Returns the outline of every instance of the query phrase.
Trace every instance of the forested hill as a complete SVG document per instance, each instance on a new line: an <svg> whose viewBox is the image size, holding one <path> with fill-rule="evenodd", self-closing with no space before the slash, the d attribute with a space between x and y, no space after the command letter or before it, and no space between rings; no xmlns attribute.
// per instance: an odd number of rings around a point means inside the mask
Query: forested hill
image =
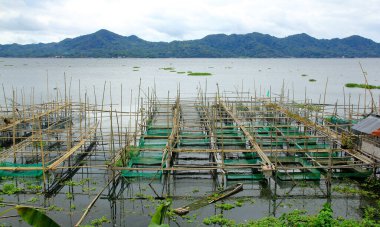
<svg viewBox="0 0 380 227"><path fill-rule="evenodd" d="M201 39L184 41L160 42L151 42L143 40L136 36L122 36L103 29L91 34L85 35L70 39L66 39L57 43L45 43L21 45L17 44L0 45L0 57L125 57L148 58L226 58L249 57L270 58L274 57L285 58L289 57L302 58L369 57L380 57L380 44L368 39L356 35L341 39L317 39L305 34L299 34L281 38L259 33L252 33L240 35L236 34L229 35L221 34L209 35Z"/></svg>

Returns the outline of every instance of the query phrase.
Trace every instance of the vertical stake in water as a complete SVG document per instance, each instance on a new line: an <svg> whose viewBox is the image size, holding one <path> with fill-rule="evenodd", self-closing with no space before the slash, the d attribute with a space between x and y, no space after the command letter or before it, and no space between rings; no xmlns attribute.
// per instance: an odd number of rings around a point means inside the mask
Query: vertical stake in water
<svg viewBox="0 0 380 227"><path fill-rule="evenodd" d="M140 77L139 84L139 88L137 100L137 109L135 111L136 116L134 132L134 142L136 147L137 133L137 128L139 119L140 103L141 86L141 79Z"/></svg>
<svg viewBox="0 0 380 227"><path fill-rule="evenodd" d="M16 109L15 104L15 92L13 89L13 93L12 108L13 120L12 135L13 149L13 153L14 163L16 163L16 146L15 148L16 140L16 122L15 124L16 118L15 113Z"/></svg>
<svg viewBox="0 0 380 227"><path fill-rule="evenodd" d="M5 91L4 84L2 84L3 94L6 108L7 113L8 112L8 108L6 96Z"/></svg>

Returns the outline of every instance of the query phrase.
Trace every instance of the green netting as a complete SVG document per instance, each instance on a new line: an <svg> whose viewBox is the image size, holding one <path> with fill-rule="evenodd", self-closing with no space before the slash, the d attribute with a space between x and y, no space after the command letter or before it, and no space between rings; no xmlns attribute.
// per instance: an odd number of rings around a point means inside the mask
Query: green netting
<svg viewBox="0 0 380 227"><path fill-rule="evenodd" d="M261 180L265 179L265 177L264 175L260 173L250 174L245 174L231 173L227 173L226 176L227 180Z"/></svg>
<svg viewBox="0 0 380 227"><path fill-rule="evenodd" d="M162 161L162 151L146 151L148 152L141 151L136 155L132 157L128 160L127 167L135 168L140 168L140 170L122 170L121 175L125 177L129 177L134 178L132 177L152 178L154 177L159 179L162 175L162 171L143 170L144 168L155 167L161 167ZM141 138L139 142L139 149L144 148L144 149L151 148L161 148L166 147L167 139L147 139ZM160 131L156 130L153 132L157 133L156 135L160 134L160 133L164 134L168 131L165 129ZM152 132L151 130L146 133ZM152 135L154 134L149 134Z"/></svg>
<svg viewBox="0 0 380 227"><path fill-rule="evenodd" d="M254 158L258 157L257 153L251 152L243 152L243 156L248 159Z"/></svg>
<svg viewBox="0 0 380 227"><path fill-rule="evenodd" d="M334 172L332 175L332 177L337 178L358 178L365 179L369 177L373 172L372 171L358 172L352 171L354 172Z"/></svg>
<svg viewBox="0 0 380 227"><path fill-rule="evenodd" d="M259 163L259 160L257 159L226 159L225 158L224 163L228 165L228 164L233 165L238 165L251 164L255 164Z"/></svg>
<svg viewBox="0 0 380 227"><path fill-rule="evenodd" d="M162 157L135 157L130 160L129 165L133 166L134 165L161 165L162 161Z"/></svg>
<svg viewBox="0 0 380 227"><path fill-rule="evenodd" d="M330 146L327 144L323 144L307 145L306 146L303 144L299 144L293 145L295 144L291 145L290 144L290 148L296 147L294 148L299 149L328 149Z"/></svg>
<svg viewBox="0 0 380 227"><path fill-rule="evenodd" d="M252 171L248 172L236 172L230 171L232 172L227 172L226 176L227 180L261 180L265 178L263 174L258 172L256 173L252 173ZM248 153L243 153L243 157L242 157L238 159L225 159L224 162L227 165L239 165L252 164L256 164L260 163L260 158L254 158L258 155L255 153L250 153L252 152ZM248 170L246 169L241 169L244 170ZM240 169L235 169L238 170Z"/></svg>
<svg viewBox="0 0 380 227"><path fill-rule="evenodd" d="M293 141L299 144L305 144L305 143L309 145L312 145L317 143L317 138L308 138L310 139L304 138L299 138L301 139L296 139ZM291 143L293 143L292 139L290 142Z"/></svg>
<svg viewBox="0 0 380 227"><path fill-rule="evenodd" d="M180 132L180 137L185 136L201 137L205 137L206 135L205 133L201 133L187 132Z"/></svg>
<svg viewBox="0 0 380 227"><path fill-rule="evenodd" d="M338 170L334 170L332 174L332 177L335 178L356 178L363 179L368 178L372 173L373 175L373 170L371 169L366 169L358 167L354 168L346 168ZM323 169L324 174L327 175L327 170L325 169Z"/></svg>
<svg viewBox="0 0 380 227"><path fill-rule="evenodd" d="M42 175L43 174L42 170L20 170L12 171L4 170L0 170L0 176L3 177L38 177ZM0 167L42 167L42 165L41 163L33 164L20 164L8 162L1 162L0 165Z"/></svg>
<svg viewBox="0 0 380 227"><path fill-rule="evenodd" d="M146 135L150 135L165 136L169 136L171 134L172 130L173 129L148 129L146 133Z"/></svg>
<svg viewBox="0 0 380 227"><path fill-rule="evenodd" d="M308 155L312 157L329 157L329 153L327 152L307 152ZM331 155L332 157L336 157L338 156L338 152L332 152Z"/></svg>
<svg viewBox="0 0 380 227"><path fill-rule="evenodd" d="M123 177L132 178L136 177L147 178L161 178L162 176L162 171L135 171L127 170L123 170L122 169L121 174Z"/></svg>
<svg viewBox="0 0 380 227"><path fill-rule="evenodd" d="M278 134L275 132L258 132L256 136L259 137L270 137L270 136L274 137L278 137Z"/></svg>
<svg viewBox="0 0 380 227"><path fill-rule="evenodd" d="M277 172L276 176L281 180L285 181L296 180L320 180L320 173L306 172L294 172L288 171L287 173L283 172Z"/></svg>
<svg viewBox="0 0 380 227"><path fill-rule="evenodd" d="M303 135L305 134L297 131L282 131L282 134L286 136L298 136Z"/></svg>
<svg viewBox="0 0 380 227"><path fill-rule="evenodd" d="M222 145L226 146L233 145L237 145L242 146L246 144L246 142L241 140L227 139L218 139L217 142L218 145Z"/></svg>
<svg viewBox="0 0 380 227"><path fill-rule="evenodd" d="M296 168L293 170L289 170L285 172L277 172L276 174L277 178L284 181L293 180L320 180L321 174L319 170L314 168L307 169L302 171L296 169ZM305 167L309 167L307 166L313 167L313 165L307 160L303 158L297 157L279 157L276 159L282 163L282 164L289 163L298 163L302 166Z"/></svg>
<svg viewBox="0 0 380 227"><path fill-rule="evenodd" d="M266 146L280 146L285 145L283 144L287 141L277 140L272 140L274 141L267 140L257 139L256 141L259 145Z"/></svg>
<svg viewBox="0 0 380 227"><path fill-rule="evenodd" d="M142 148L161 148L165 147L167 143L167 139L147 139L142 138L139 142L139 147Z"/></svg>
<svg viewBox="0 0 380 227"><path fill-rule="evenodd" d="M210 145L210 139L181 139L180 141L180 145L183 146L202 146L200 145L206 146Z"/></svg>
<svg viewBox="0 0 380 227"><path fill-rule="evenodd" d="M278 129L283 132L299 132L299 131L298 127L286 127L284 128L282 127Z"/></svg>
<svg viewBox="0 0 380 227"><path fill-rule="evenodd" d="M261 128L257 128L256 132L257 131L259 133L265 134L270 132L270 127L265 127Z"/></svg>
<svg viewBox="0 0 380 227"><path fill-rule="evenodd" d="M243 135L241 131L240 131L235 128L231 128L233 129L216 129L216 133L217 135L224 134L234 134L240 136L242 136Z"/></svg>

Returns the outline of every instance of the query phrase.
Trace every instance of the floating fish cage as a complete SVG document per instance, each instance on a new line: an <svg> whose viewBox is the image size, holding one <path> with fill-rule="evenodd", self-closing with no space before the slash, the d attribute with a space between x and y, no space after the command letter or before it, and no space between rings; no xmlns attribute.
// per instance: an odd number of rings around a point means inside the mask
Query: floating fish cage
<svg viewBox="0 0 380 227"><path fill-rule="evenodd" d="M363 179L375 173L378 163L378 159L363 152L357 144L348 148L342 141L348 136L357 138L350 130L352 123L359 119L347 119L333 115L325 108L309 108L311 104L301 105L285 97L257 97L249 93L242 96L211 94L206 94L200 90L196 97L182 97L179 91L174 97L160 98L152 94L143 98L138 96L136 109L128 111L114 108L115 104L110 105L86 102L74 102L69 99L52 101L40 104L20 105L15 102L10 106L1 106L0 143L0 177L25 178L37 178L46 196L51 197L60 191L78 171L87 171L89 175L94 169L111 178L106 186L119 176L123 184L128 185L135 180L160 181L171 179L178 181L185 181L189 179L195 182L210 179L220 182L226 186L246 181L255 182L259 185L269 181L282 182L284 186L289 182L304 182L329 181L333 178L348 178ZM113 186L115 191L119 190L119 186ZM263 194L269 193L261 189Z"/></svg>

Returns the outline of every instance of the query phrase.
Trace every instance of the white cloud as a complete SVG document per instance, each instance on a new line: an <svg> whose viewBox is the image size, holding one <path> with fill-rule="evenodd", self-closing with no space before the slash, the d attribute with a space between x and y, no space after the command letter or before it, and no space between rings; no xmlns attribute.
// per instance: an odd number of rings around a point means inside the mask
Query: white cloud
<svg viewBox="0 0 380 227"><path fill-rule="evenodd" d="M318 38L341 38L356 34L380 41L380 0L306 0L194 0L190 1L166 0L67 0L42 0L38 1L28 0L0 0L0 44L9 43L54 42L59 41L66 37L73 37L94 32L103 28L110 30L122 35L130 35L134 34L144 39L152 41L169 41L174 40L197 39L209 34L220 33L230 34L235 33L240 34L252 32L260 32L282 37L298 33L307 33Z"/></svg>

